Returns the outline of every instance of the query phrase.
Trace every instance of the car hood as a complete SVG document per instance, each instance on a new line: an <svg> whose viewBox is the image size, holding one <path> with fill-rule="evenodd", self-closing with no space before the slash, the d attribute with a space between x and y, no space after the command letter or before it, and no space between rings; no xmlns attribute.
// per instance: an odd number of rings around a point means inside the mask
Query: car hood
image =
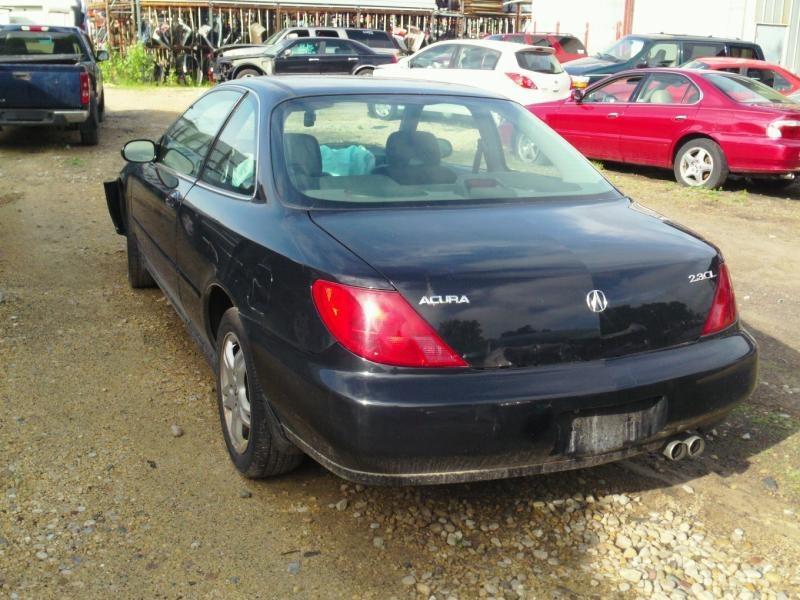
<svg viewBox="0 0 800 600"><path fill-rule="evenodd" d="M253 46L226 50L219 55L222 57L232 59L236 59L257 57L266 55L270 55L274 46L268 46L261 45L257 46Z"/></svg>
<svg viewBox="0 0 800 600"><path fill-rule="evenodd" d="M592 56L569 61L564 65L564 69L571 75L579 75L593 73L605 73L608 68L616 66L618 63L600 58L596 56Z"/></svg>
<svg viewBox="0 0 800 600"><path fill-rule="evenodd" d="M606 358L675 345L698 339L712 302L716 279L690 283L689 275L717 269L718 251L699 238L625 199L582 203L570 201L476 207L329 211L312 211L311 220L380 272L471 366L479 368L517 367ZM586 299L593 290L600 290L607 299L608 307L600 313L591 311Z"/></svg>

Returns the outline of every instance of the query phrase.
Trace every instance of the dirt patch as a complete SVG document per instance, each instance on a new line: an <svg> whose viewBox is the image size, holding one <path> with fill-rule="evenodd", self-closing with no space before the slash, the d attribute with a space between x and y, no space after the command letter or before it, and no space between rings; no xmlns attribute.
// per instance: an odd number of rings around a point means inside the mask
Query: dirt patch
<svg viewBox="0 0 800 600"><path fill-rule="evenodd" d="M489 483L423 488L366 488L348 485L309 460L298 472L276 480L252 482L240 478L229 463L220 435L211 373L177 316L157 290L133 292L126 283L124 240L113 232L100 183L115 176L123 164L118 149L130 137L156 137L199 94L196 90L108 88L108 115L97 148L77 147L77 133L10 129L0 133L0 450L0 591L22 597L179 596L239 597L531 597L689 595L713 597L731 593L796 596L800 589L796 566L800 557L800 407L800 241L800 190L779 197L761 195L740 181L719 192L698 192L677 186L666 172L607 165L604 173L634 199L700 232L723 249L733 277L743 321L761 343L761 382L753 398L712 435L702 460L667 464L659 455L577 472ZM171 433L172 424L184 429L180 438Z"/></svg>

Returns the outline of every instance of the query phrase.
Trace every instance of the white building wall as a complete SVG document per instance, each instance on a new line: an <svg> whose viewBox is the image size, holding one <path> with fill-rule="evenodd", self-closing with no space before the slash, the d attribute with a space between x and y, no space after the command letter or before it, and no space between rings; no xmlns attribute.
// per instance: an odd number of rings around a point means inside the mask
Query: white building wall
<svg viewBox="0 0 800 600"><path fill-rule="evenodd" d="M590 53L602 51L617 39L617 34L621 29L624 13L625 0L533 0L533 12L532 21L537 31L571 33L583 41L588 24L588 49Z"/></svg>

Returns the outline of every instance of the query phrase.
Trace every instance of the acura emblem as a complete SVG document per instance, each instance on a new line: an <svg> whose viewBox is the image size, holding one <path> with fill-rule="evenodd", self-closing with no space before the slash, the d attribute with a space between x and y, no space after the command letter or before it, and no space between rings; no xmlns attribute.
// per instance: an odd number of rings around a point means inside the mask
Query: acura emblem
<svg viewBox="0 0 800 600"><path fill-rule="evenodd" d="M586 297L586 302L588 307L592 312L599 313L604 311L608 307L608 302L603 291L595 289L589 292Z"/></svg>

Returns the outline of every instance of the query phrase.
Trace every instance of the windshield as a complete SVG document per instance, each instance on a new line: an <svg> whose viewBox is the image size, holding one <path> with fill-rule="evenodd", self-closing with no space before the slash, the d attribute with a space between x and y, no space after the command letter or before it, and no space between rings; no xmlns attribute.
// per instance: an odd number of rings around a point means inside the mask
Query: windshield
<svg viewBox="0 0 800 600"><path fill-rule="evenodd" d="M267 38L263 43L263 45L275 45L283 33L284 30L279 30L274 33Z"/></svg>
<svg viewBox="0 0 800 600"><path fill-rule="evenodd" d="M598 57L615 62L625 62L639 55L643 49L645 44L644 40L635 38L623 38L604 51L597 54Z"/></svg>
<svg viewBox="0 0 800 600"><path fill-rule="evenodd" d="M289 204L305 207L359 207L367 205L431 204L563 198L569 197L616 198L618 193L577 151L518 104L506 100L420 95L368 95L303 98L286 101L272 113L272 162L280 196Z"/></svg>
<svg viewBox="0 0 800 600"><path fill-rule="evenodd" d="M60 55L79 55L86 58L81 42L77 34L69 32L33 31L0 31L0 56L37 56Z"/></svg>
<svg viewBox="0 0 800 600"><path fill-rule="evenodd" d="M734 101L745 104L759 104L763 103L796 105L795 102L769 87L752 79L739 76L716 73L705 74L705 78Z"/></svg>

